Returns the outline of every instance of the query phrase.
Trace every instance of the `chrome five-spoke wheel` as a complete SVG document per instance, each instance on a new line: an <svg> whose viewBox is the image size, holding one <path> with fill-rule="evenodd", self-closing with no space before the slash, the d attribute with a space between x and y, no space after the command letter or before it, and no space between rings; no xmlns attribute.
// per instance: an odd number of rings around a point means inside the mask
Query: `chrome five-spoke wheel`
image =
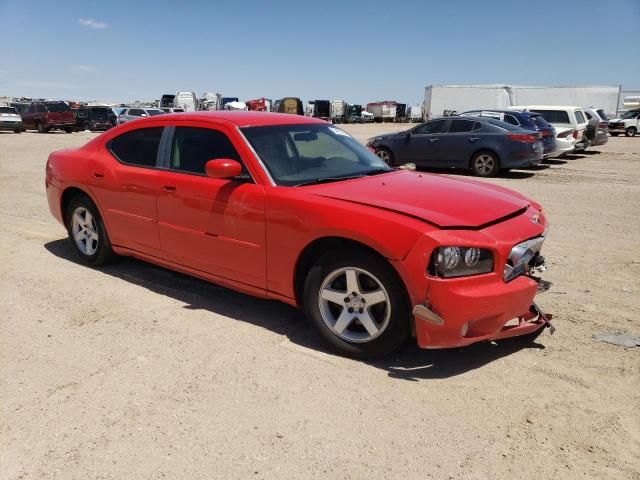
<svg viewBox="0 0 640 480"><path fill-rule="evenodd" d="M89 256L94 255L98 248L98 241L99 237L96 222L92 214L83 206L78 206L74 211L72 217L72 234L76 245L83 254Z"/></svg>
<svg viewBox="0 0 640 480"><path fill-rule="evenodd" d="M345 340L357 343L371 341L383 333L389 323L391 312L391 304L390 297L382 283L371 273L357 267L342 267L330 273L324 280L320 288L318 298L320 313L325 323L334 334Z"/></svg>

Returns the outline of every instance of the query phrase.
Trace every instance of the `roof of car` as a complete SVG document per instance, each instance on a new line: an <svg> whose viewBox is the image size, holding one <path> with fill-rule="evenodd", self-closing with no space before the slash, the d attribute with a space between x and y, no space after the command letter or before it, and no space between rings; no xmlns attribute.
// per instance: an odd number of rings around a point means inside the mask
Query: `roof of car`
<svg viewBox="0 0 640 480"><path fill-rule="evenodd" d="M535 116L540 114L535 112L515 110L511 110L497 109L488 108L486 109L475 109L463 112L457 115L462 115L467 114L473 112L492 112L510 114L523 114L529 116Z"/></svg>
<svg viewBox="0 0 640 480"><path fill-rule="evenodd" d="M513 106L509 108L515 110L519 109L540 110L582 110L582 107L576 106L572 106L550 105L525 105L521 106Z"/></svg>
<svg viewBox="0 0 640 480"><path fill-rule="evenodd" d="M186 112L170 113L162 116L163 119L174 118L184 120L188 119L199 120L224 120L232 123L240 127L251 126L279 125L288 124L322 124L327 122L318 119L299 115L279 113L222 110L218 111ZM153 118L158 119L158 117Z"/></svg>

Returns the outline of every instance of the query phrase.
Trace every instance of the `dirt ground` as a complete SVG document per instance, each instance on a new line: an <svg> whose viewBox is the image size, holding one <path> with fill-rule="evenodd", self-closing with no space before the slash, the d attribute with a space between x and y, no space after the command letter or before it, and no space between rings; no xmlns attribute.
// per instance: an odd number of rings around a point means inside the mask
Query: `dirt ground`
<svg viewBox="0 0 640 480"><path fill-rule="evenodd" d="M232 478L467 479L640 479L640 348L625 348L593 341L594 333L616 331L640 334L640 138L611 138L607 145L536 170L518 170L490 181L513 188L542 202L552 225L543 251L551 268L544 276L555 284L538 302L555 316L556 334L543 333L534 344L514 341L443 351L420 350L411 344L389 359L373 362L352 361L326 352L298 311L279 303L260 300L134 260L123 259L106 268L92 269L77 264L62 228L48 213L44 189L44 165L49 151L82 144L94 134L0 134L0 479L228 479ZM344 127L362 141L378 132L401 128L396 125L362 125Z"/></svg>

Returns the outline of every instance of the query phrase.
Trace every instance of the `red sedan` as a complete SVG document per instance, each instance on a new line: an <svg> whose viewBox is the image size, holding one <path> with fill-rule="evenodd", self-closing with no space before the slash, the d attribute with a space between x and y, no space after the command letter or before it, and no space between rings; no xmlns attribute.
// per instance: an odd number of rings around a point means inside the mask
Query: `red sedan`
<svg viewBox="0 0 640 480"><path fill-rule="evenodd" d="M51 153L46 165L46 187L50 211L67 228L70 241L80 258L89 265L103 265L117 254L131 256L257 296L279 300L301 308L327 342L344 354L363 358L393 352L408 336L415 336L420 347L431 348L462 346L481 341L537 333L549 320L533 303L535 293L549 285L533 274L545 267L540 252L548 224L540 205L513 191L485 183L390 168L348 134L323 121L294 115L245 112L203 112L160 116L129 122L98 136L82 147Z"/></svg>

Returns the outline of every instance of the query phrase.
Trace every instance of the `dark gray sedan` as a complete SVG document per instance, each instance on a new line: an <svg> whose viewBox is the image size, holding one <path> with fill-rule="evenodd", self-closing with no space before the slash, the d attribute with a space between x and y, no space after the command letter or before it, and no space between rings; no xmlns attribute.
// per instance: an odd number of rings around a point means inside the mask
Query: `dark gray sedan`
<svg viewBox="0 0 640 480"><path fill-rule="evenodd" d="M432 120L405 131L379 135L368 140L367 146L373 149L378 156L391 166L412 163L425 167L459 168L470 169L475 175L486 177L495 176L502 169L521 168L539 164L543 157L543 142L539 132L526 130L502 121L484 117L449 117Z"/></svg>

